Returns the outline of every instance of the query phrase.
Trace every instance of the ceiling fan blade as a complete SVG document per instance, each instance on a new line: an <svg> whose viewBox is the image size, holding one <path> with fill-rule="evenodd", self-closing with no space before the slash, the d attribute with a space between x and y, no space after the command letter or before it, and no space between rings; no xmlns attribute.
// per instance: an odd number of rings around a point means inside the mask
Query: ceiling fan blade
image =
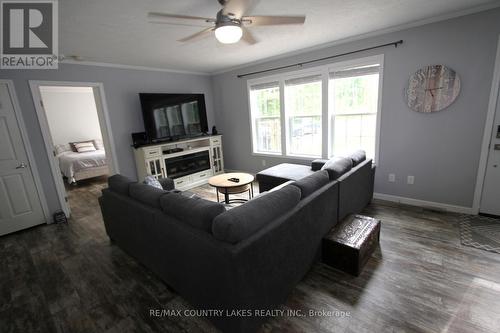
<svg viewBox="0 0 500 333"><path fill-rule="evenodd" d="M182 15L164 13L154 12L149 12L148 14L148 18L153 19L164 19L185 20L198 20L210 22L215 22L215 19L211 18L194 16Z"/></svg>
<svg viewBox="0 0 500 333"><path fill-rule="evenodd" d="M178 21L180 22L159 21L148 21L148 23L155 24L171 25L180 26L187 26L202 27L206 27L209 25L213 25L213 23L199 22L194 21L192 22L184 22Z"/></svg>
<svg viewBox="0 0 500 333"><path fill-rule="evenodd" d="M210 28L205 29L194 34L178 40L180 42L190 42L202 39L203 38L208 36L214 29L213 27L208 27Z"/></svg>
<svg viewBox="0 0 500 333"><path fill-rule="evenodd" d="M243 34L241 39L245 42L251 45L255 44L258 42L247 28L243 27L242 28Z"/></svg>
<svg viewBox="0 0 500 333"><path fill-rule="evenodd" d="M242 17L242 16L253 8L260 0L225 0L226 2L224 6L223 13L226 15L233 14L234 18L238 19Z"/></svg>
<svg viewBox="0 0 500 333"><path fill-rule="evenodd" d="M248 26L258 26L279 25L293 25L304 24L306 17L304 16L242 16L242 22Z"/></svg>

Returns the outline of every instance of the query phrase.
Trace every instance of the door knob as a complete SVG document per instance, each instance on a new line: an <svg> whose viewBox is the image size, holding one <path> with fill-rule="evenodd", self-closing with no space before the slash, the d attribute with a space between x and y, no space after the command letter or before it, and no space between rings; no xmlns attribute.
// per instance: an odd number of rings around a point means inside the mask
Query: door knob
<svg viewBox="0 0 500 333"><path fill-rule="evenodd" d="M17 165L16 169L22 169L27 168L27 165L23 162L18 166Z"/></svg>

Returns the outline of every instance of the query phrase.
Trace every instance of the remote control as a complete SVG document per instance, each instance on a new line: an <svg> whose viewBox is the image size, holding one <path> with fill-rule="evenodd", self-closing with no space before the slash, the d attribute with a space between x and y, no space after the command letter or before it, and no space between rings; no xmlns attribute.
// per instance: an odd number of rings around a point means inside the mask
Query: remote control
<svg viewBox="0 0 500 333"><path fill-rule="evenodd" d="M228 180L232 182L238 183L240 180L237 178L229 178Z"/></svg>

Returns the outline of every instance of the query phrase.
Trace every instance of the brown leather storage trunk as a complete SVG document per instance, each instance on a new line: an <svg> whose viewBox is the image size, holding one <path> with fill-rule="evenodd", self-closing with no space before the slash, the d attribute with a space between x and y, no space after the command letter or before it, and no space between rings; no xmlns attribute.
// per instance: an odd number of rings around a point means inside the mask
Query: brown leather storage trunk
<svg viewBox="0 0 500 333"><path fill-rule="evenodd" d="M379 242L381 224L379 220L370 217L359 215L349 215L338 224L323 238L322 245L322 261L326 264L346 272L350 274L358 276Z"/></svg>

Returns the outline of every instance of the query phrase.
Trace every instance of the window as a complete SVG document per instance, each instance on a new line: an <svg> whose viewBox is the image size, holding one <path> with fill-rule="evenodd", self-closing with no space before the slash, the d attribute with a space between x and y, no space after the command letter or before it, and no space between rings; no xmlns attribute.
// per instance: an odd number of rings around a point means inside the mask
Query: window
<svg viewBox="0 0 500 333"><path fill-rule="evenodd" d="M322 79L321 75L311 76L287 80L285 82L285 113L287 121L287 152L291 155L321 157L322 147L322 130L321 126L322 112Z"/></svg>
<svg viewBox="0 0 500 333"><path fill-rule="evenodd" d="M332 131L330 155L340 155L356 149L362 149L366 151L367 157L374 158L375 154L376 128L378 104L379 80L379 66L376 65L346 69L330 73L329 88L329 103L332 113Z"/></svg>
<svg viewBox="0 0 500 333"><path fill-rule="evenodd" d="M250 89L251 114L254 152L264 153L281 154L281 119L279 82L271 82L273 83L252 86Z"/></svg>
<svg viewBox="0 0 500 333"><path fill-rule="evenodd" d="M367 157L376 160L379 116L378 110L380 105L379 86L381 81L383 56L376 56L334 64L248 81L253 147L253 153L305 158L328 158L335 155L340 156L356 149L366 150Z"/></svg>

